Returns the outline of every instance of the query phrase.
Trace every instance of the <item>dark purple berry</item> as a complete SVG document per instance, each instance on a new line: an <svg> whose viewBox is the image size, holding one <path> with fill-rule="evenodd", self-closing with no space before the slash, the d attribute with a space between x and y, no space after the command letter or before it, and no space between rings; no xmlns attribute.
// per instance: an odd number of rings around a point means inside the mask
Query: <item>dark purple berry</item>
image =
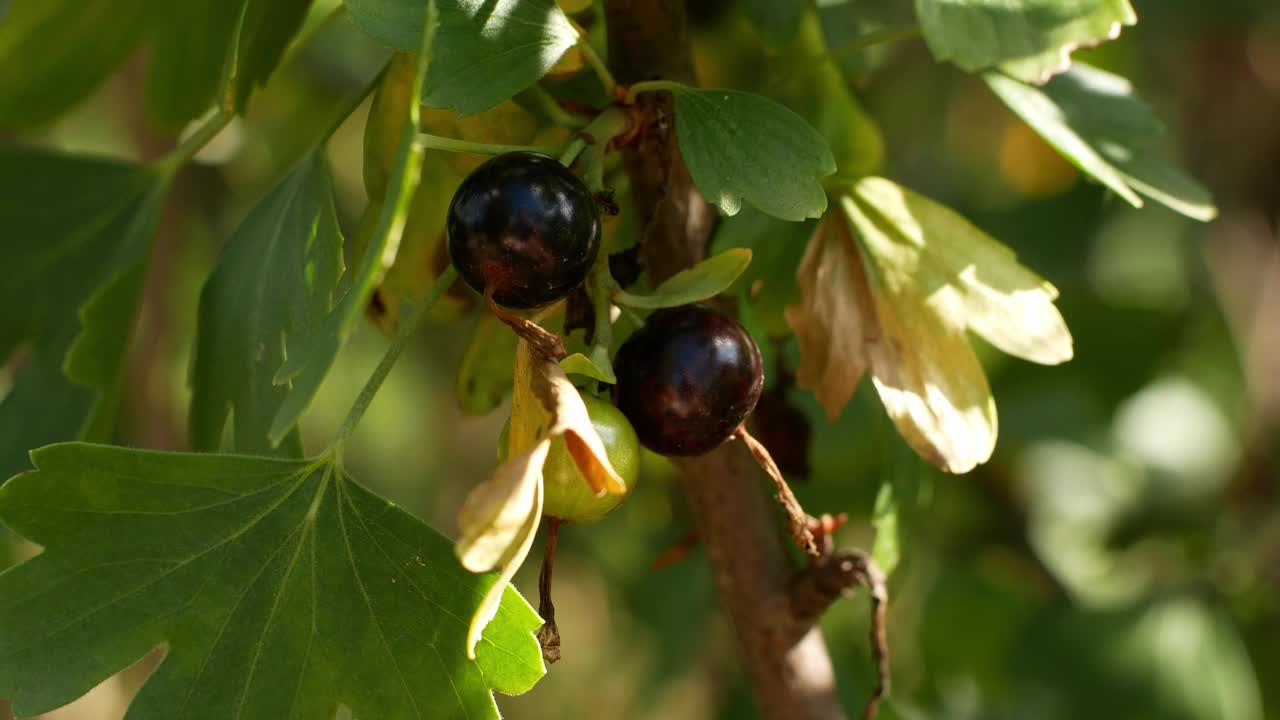
<svg viewBox="0 0 1280 720"><path fill-rule="evenodd" d="M601 227L595 201L583 182L553 158L530 152L512 152L495 157L481 165L462 182L452 199L447 218L448 248L452 262L465 282L481 294L490 289L497 304L514 308L534 308L563 298L584 280L600 248Z"/></svg>
<svg viewBox="0 0 1280 720"><path fill-rule="evenodd" d="M756 405L763 387L763 370L758 348L749 334L740 324L703 306L686 306L657 311L620 347L614 363L617 380L613 393L615 405L628 417L644 447L665 455L699 455L714 449L733 434Z"/></svg>

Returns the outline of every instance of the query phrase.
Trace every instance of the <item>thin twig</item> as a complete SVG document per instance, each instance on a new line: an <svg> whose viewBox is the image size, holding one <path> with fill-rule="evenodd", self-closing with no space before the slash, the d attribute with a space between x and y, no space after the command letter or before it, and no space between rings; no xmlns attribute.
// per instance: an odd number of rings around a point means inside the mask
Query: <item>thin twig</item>
<svg viewBox="0 0 1280 720"><path fill-rule="evenodd" d="M886 613L888 605L888 594L885 575L866 552L856 549L848 549L828 553L811 564L795 581L790 592L790 609L795 624L788 632L788 637L800 637L816 624L827 608L837 599L854 587L867 587L870 599L870 620L869 643L877 677L862 716L866 720L875 716L879 702L890 690L890 674Z"/></svg>
<svg viewBox="0 0 1280 720"><path fill-rule="evenodd" d="M800 548L811 557L817 559L821 554L811 529L812 518L804 511L767 449L746 430L744 426L740 426L734 435L745 443L755 460L774 482L778 499L787 515L789 528L792 537Z"/></svg>
<svg viewBox="0 0 1280 720"><path fill-rule="evenodd" d="M384 381L407 346L411 337L426 314L444 294L457 278L457 272L453 265L449 265L434 282L421 302L411 307L407 316L402 318L396 334L386 350L382 358L363 388L347 414L335 437L334 444L339 446L352 434Z"/></svg>
<svg viewBox="0 0 1280 720"><path fill-rule="evenodd" d="M558 531L562 522L559 518L549 517L546 519L547 537L539 580L539 613L545 622L538 631L537 636L541 646L544 660L549 664L553 664L561 658L560 638L555 618L555 609L552 599L552 587L554 563L557 545Z"/></svg>

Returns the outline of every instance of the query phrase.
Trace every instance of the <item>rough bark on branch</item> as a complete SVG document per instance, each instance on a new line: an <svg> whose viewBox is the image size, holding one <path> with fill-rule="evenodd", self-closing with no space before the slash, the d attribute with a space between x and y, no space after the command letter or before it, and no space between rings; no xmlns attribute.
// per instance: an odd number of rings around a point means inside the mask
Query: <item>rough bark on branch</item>
<svg viewBox="0 0 1280 720"><path fill-rule="evenodd" d="M797 636L790 595L797 570L788 556L765 479L741 443L731 442L706 455L676 461L685 477L684 487L723 602L735 630L741 660L761 716L773 720L832 720L846 717L837 700L832 666L821 632L813 625ZM675 144L669 96L645 94L639 102L654 104L649 115L657 120L639 141L625 149L624 159L643 234L643 259L657 282L703 258L717 215L696 191ZM622 84L661 78L693 83L694 77L683 0L610 0L606 5L610 67Z"/></svg>

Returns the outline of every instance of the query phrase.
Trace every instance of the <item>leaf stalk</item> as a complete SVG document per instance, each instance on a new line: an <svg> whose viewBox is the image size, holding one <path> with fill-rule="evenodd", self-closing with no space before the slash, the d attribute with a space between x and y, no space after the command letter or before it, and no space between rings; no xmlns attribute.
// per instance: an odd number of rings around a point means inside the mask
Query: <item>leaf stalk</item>
<svg viewBox="0 0 1280 720"><path fill-rule="evenodd" d="M336 462L340 465L342 446L358 425L394 365L407 346L409 340L425 315L443 295L457 278L457 270L450 264L436 280L421 303L410 305L409 314L401 319L395 336L374 371L365 384L346 416L331 445Z"/></svg>

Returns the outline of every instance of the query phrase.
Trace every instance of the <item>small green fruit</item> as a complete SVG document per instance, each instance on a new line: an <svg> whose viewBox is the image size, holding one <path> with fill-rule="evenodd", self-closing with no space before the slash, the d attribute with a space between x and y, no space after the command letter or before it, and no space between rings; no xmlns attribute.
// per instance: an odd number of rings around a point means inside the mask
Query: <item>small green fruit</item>
<svg viewBox="0 0 1280 720"><path fill-rule="evenodd" d="M626 495L613 495L595 496L578 469L566 447L563 437L556 437L553 441L543 471L545 492L544 501L544 515L575 523L592 523L598 521L621 504ZM640 445L634 429L624 415L610 403L584 394L583 400L594 428L603 441L610 463L625 483L629 494L638 478L640 457ZM510 421L509 417L499 436L498 457L500 462L507 458Z"/></svg>

